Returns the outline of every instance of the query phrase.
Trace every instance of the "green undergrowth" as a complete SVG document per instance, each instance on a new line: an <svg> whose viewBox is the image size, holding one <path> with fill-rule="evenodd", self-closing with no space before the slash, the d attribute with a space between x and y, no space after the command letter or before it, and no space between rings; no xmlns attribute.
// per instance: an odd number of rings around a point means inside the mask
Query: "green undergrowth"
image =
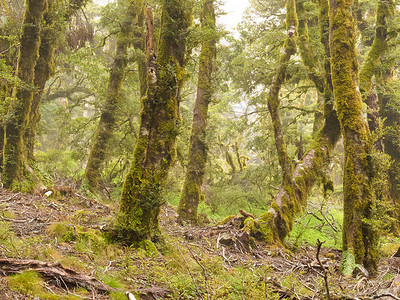
<svg viewBox="0 0 400 300"><path fill-rule="evenodd" d="M332 206L332 207L309 208L304 214L298 217L288 237L287 242L295 249L302 245L306 245L306 244L314 246L316 244L317 240L324 241L324 247L339 249L342 247L342 231L343 213L339 207Z"/></svg>

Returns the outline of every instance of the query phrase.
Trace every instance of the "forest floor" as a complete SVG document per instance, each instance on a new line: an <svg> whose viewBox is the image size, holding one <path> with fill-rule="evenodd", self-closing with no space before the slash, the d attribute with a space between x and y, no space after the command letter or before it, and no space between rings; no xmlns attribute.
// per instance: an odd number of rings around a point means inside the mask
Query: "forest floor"
<svg viewBox="0 0 400 300"><path fill-rule="evenodd" d="M398 299L397 285L399 281L400 258L392 256L400 245L389 241L382 248L378 274L369 277L361 270L352 277L343 277L340 272L341 250L321 247L319 252L317 245L301 245L295 250L268 246L260 242L243 242L240 230L231 222L225 225L211 225L199 227L182 226L176 222L177 216L174 207L163 206L160 221L166 243L159 252L148 245L141 248L125 247L108 243L102 231L112 221L117 205L104 203L84 197L70 188L60 187L49 198L43 194L34 195L19 193L13 193L0 189L0 276L0 299L126 299L125 291L129 291L139 299L327 299L327 289L331 299Z"/></svg>

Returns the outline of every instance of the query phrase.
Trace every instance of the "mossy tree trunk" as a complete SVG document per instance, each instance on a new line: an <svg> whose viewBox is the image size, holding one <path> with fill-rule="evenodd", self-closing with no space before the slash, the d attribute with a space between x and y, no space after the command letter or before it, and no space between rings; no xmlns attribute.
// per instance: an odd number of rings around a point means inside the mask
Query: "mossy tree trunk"
<svg viewBox="0 0 400 300"><path fill-rule="evenodd" d="M369 271L373 273L376 269L376 234L371 224L371 211L374 199L374 194L371 182L372 175L370 154L371 150L368 127L362 115L362 101L358 86L358 65L356 49L356 21L353 17L352 12L353 0L338 1L330 0L331 46L331 57L332 80L335 99L344 142L345 159L343 188L344 196L343 248L342 271L345 275L350 275L358 263L362 265Z"/></svg>
<svg viewBox="0 0 400 300"><path fill-rule="evenodd" d="M102 165L105 159L110 139L112 136L117 117L118 110L121 103L121 92L127 60L127 53L128 47L132 44L134 36L134 25L137 25L138 20L138 16L142 10L143 1L137 0L129 3L123 23L121 25L121 30L117 36L115 57L110 70L110 74L105 102L103 106L99 122L93 144L89 156L83 179L83 187L88 189L92 192L96 190L102 169Z"/></svg>
<svg viewBox="0 0 400 300"><path fill-rule="evenodd" d="M146 49L147 65L147 94L142 100L142 106L139 136L135 148L132 166L124 182L119 211L114 227L115 239L130 244L148 239L157 241L160 235L158 217L162 203L161 192L166 180L170 166L176 155L175 143L180 119L179 108L179 91L186 77L184 66L184 58L186 50L186 39L192 18L190 2L179 0L167 0L163 2L160 38L158 45L158 56L155 53L152 17L149 9L146 10L146 17L148 32Z"/></svg>
<svg viewBox="0 0 400 300"><path fill-rule="evenodd" d="M393 136L393 129L397 127L400 117L397 109L393 108L393 99L384 92L389 89L391 84L393 63L384 62L385 56L389 51L388 34L388 25L392 20L395 13L395 4L393 0L384 1L380 0L378 2L376 13L375 36L365 61L360 72L360 89L364 101L368 107L368 113L367 115L369 128L371 132L379 130L381 120L383 120L384 130L384 135L375 141L375 149L385 153L392 159L388 172L387 184L380 183L381 187L377 194L380 199L388 195L393 205L390 213L395 219L392 226L393 231L398 231L399 225L399 220L400 194L399 190L400 182L398 173L400 169L400 153L398 145L396 145L396 134ZM375 76L375 83L372 81Z"/></svg>
<svg viewBox="0 0 400 300"><path fill-rule="evenodd" d="M34 90L34 73L36 64L39 56L40 36L40 29L44 13L47 7L47 0L27 0L23 24L23 30L20 44L16 74L17 77L21 80L21 84L17 85L13 92L14 99L10 105L9 114L5 127L5 140L3 158L3 167L2 180L5 188L21 188L24 180L24 173L26 165L26 153L24 153L24 145L23 138L29 119L29 114L31 109Z"/></svg>
<svg viewBox="0 0 400 300"><path fill-rule="evenodd" d="M178 208L179 219L195 224L197 221L197 208L202 196L202 192L201 188L206 164L208 147L206 141L206 134L208 107L213 93L212 84L212 74L213 64L216 54L216 37L215 12L213 0L204 0L202 4L202 9L201 24L204 35L204 39L199 59L199 69L196 101L193 113L193 117L192 130L190 140L189 155L185 180Z"/></svg>
<svg viewBox="0 0 400 300"><path fill-rule="evenodd" d="M387 23L391 18L394 15L395 7L394 1L380 0L378 2L376 13L375 35L370 49L367 55L367 57L360 71L360 90L363 100L368 105L368 116L367 114L369 128L371 132L375 131L379 129L378 108L378 101L376 92L374 89L373 79L374 75L378 80L380 76L380 70L379 70L381 58L388 51L388 27ZM375 142L376 150L383 151L382 140L380 139Z"/></svg>
<svg viewBox="0 0 400 300"><path fill-rule="evenodd" d="M4 138L4 129L3 118L4 117L0 118L0 173L2 172L3 164L3 158ZM2 84L0 87L0 107L4 107L7 95L7 86L6 84Z"/></svg>
<svg viewBox="0 0 400 300"><path fill-rule="evenodd" d="M61 18L68 22L73 12L81 8L85 2L84 0L79 0L71 1L68 6L64 15L59 14L62 9L60 3L50 0L48 3L48 9L44 16L44 25L41 31L41 41L39 49L39 57L35 69L34 81L35 91L33 95L31 110L29 116L29 121L24 139L27 152L27 159L29 164L34 163L34 151L36 140L36 133L38 124L41 118L40 109L41 99L47 80L54 75L55 67L54 55L57 43L57 41L66 29L60 26L62 22Z"/></svg>
<svg viewBox="0 0 400 300"><path fill-rule="evenodd" d="M281 55L278 68L272 82L267 99L268 109L270 113L274 130L275 142L280 166L282 170L282 184L285 188L280 191L282 194L274 200L272 207L270 208L269 213L273 215L276 231L273 232L274 238L283 241L291 228L294 219L294 215L299 209L300 204L295 197L293 189L294 184L293 175L293 168L291 160L287 152L283 129L279 114L280 102L279 94L282 86L285 82L287 69L291 56L296 53L296 45L298 21L295 5L295 0L287 0L286 5L286 28L287 32L284 44L283 54Z"/></svg>
<svg viewBox="0 0 400 300"><path fill-rule="evenodd" d="M321 37L321 41L324 46L326 55L324 64L325 76L324 80L320 81L321 74L310 77L316 86L322 83L322 87L317 88L323 90L324 100L324 117L325 121L323 126L316 134L311 147L307 152L300 163L297 164L291 175L287 180L289 182L283 182L269 210L265 213L255 220L250 218L246 219L244 229L251 234L255 238L264 240L269 243L283 244L286 237L293 225L295 215L299 213L306 204L309 195L317 179L324 175L324 171L329 164L331 157L331 152L335 146L340 136L340 127L336 112L333 108L333 98L330 68L329 25L329 9L328 0L320 0L319 7L320 12L319 19ZM302 54L303 61L306 65L314 59L307 60ZM308 65L307 69L312 70L312 65ZM310 57L312 54L309 52L306 54Z"/></svg>
<svg viewBox="0 0 400 300"><path fill-rule="evenodd" d="M274 130L275 141L279 162L282 170L283 184L292 184L293 167L289 156L288 155L284 138L283 127L281 122L279 113L280 101L279 95L282 85L285 81L287 68L291 57L296 53L296 44L298 21L295 6L295 0L287 0L286 7L286 28L287 32L283 52L280 59L279 66L272 81L267 100L268 107L271 117Z"/></svg>

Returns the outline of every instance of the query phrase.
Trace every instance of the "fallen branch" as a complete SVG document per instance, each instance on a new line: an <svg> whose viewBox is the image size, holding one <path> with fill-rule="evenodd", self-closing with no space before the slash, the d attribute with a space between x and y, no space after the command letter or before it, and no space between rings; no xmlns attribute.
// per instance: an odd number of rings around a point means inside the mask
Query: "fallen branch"
<svg viewBox="0 0 400 300"><path fill-rule="evenodd" d="M51 284L64 288L80 286L92 291L95 290L102 293L107 293L115 289L108 286L94 278L87 275L81 274L73 270L64 267L59 263L52 263L35 260L13 259L0 259L0 275L5 276L23 272L24 271L34 271L40 274L43 278L45 280Z"/></svg>

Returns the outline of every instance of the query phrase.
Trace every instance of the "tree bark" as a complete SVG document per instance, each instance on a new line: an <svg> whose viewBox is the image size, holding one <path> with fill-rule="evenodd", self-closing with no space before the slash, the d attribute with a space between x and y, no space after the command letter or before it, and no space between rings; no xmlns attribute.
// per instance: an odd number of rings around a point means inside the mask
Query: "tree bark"
<svg viewBox="0 0 400 300"><path fill-rule="evenodd" d="M95 136L93 145L90 152L83 179L83 187L88 189L92 192L96 190L107 151L109 147L109 141L112 135L121 101L121 90L127 63L127 51L129 46L133 41L134 25L138 22L138 17L143 7L142 1L131 1L127 10L124 22L122 23L121 30L117 37L117 43L114 61L110 70L110 74L105 102L103 106L98 127Z"/></svg>
<svg viewBox="0 0 400 300"><path fill-rule="evenodd" d="M149 240L158 241L160 234L158 218L162 202L161 192L166 180L170 166L176 155L175 143L180 119L179 110L179 92L186 76L184 68L184 57L186 49L186 39L189 27L192 19L190 3L184 3L180 0L169 0L164 2L162 12L160 39L158 47L158 56L155 55L154 38L151 10L147 8L146 17L148 31L146 51L147 63L147 94L142 100L141 122L139 135L134 152L133 163L124 183L122 192L119 212L114 227L113 233L116 239L128 244Z"/></svg>
<svg viewBox="0 0 400 300"><path fill-rule="evenodd" d="M25 158L23 136L28 123L34 90L34 71L39 56L40 34L41 23L43 19L43 15L47 7L47 0L27 0L20 46L17 66L16 75L21 81L21 84L17 85L13 92L14 99L10 106L8 119L5 128L5 141L3 157L3 168L2 179L4 187L9 189L12 188L18 189L31 188L28 186L23 187L25 166Z"/></svg>
<svg viewBox="0 0 400 300"><path fill-rule="evenodd" d="M206 38L202 43L202 47L199 59L199 71L196 101L193 114L193 119L191 136L190 140L189 157L185 180L178 208L179 219L193 223L197 223L197 208L202 196L202 192L201 188L203 180L207 158L208 147L206 141L206 134L208 107L213 93L212 84L212 74L213 64L216 54L215 12L213 0L204 0L202 7L201 25Z"/></svg>
<svg viewBox="0 0 400 300"><path fill-rule="evenodd" d="M376 268L376 250L377 236L370 223L372 206L374 199L374 194L371 182L372 172L370 158L371 148L368 127L362 115L362 101L358 86L358 65L356 47L357 38L355 28L356 22L353 17L352 12L353 0L338 1L330 0L331 46L332 79L334 95L337 105L338 116L344 141L345 160L343 189L344 194L343 254L342 263L342 272L346 275L351 275L357 264L361 264L370 272L374 272Z"/></svg>

